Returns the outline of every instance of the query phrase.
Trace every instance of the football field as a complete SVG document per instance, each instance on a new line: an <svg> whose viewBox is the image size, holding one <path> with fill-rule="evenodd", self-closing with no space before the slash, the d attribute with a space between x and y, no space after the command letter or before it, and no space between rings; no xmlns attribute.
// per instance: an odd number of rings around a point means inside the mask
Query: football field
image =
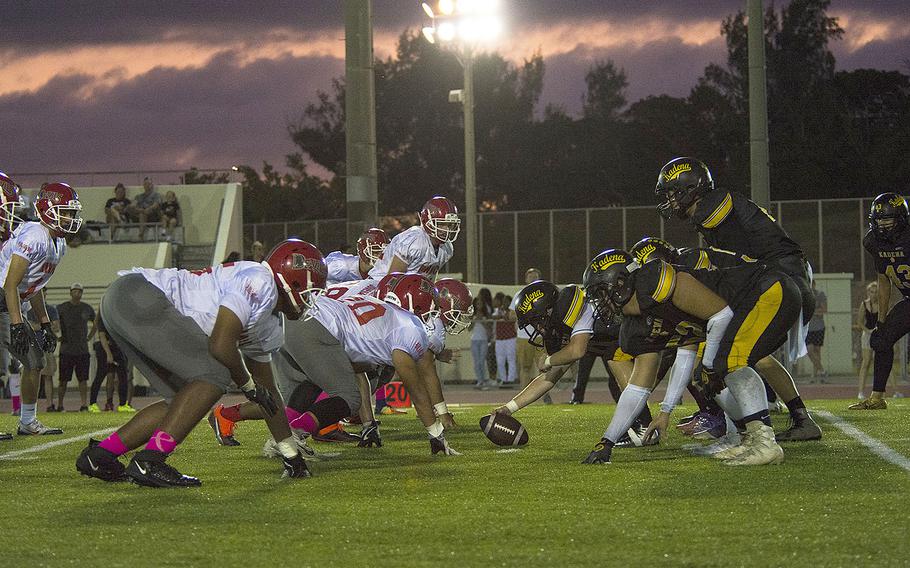
<svg viewBox="0 0 910 568"><path fill-rule="evenodd" d="M529 445L519 450L497 450L480 432L476 423L491 406L457 407L458 431L446 436L463 457L430 457L425 434L412 415L383 417L384 448L367 449L331 444L313 444L323 457L311 462L312 480L280 480L281 463L259 456L266 430L262 423L242 423L237 431L240 447L219 447L206 424L201 424L170 460L175 467L204 481L199 489L145 489L128 483L110 484L78 475L73 464L85 441L65 441L119 425L124 415L64 413L46 421L65 428L65 436L18 439L0 444L0 493L5 514L0 515L0 565L5 566L474 566L784 566L907 566L910 547L910 399L891 400L885 412L848 412L845 401L811 401L808 406L831 414L817 418L826 435L823 441L786 445L783 465L734 469L710 458L693 457L682 447L693 442L674 431L659 447L615 450L610 466L583 466L579 463L599 438L614 408L611 404L531 406L518 414L532 436ZM840 417L849 435L831 424ZM785 418L775 415L776 428L786 427Z"/></svg>

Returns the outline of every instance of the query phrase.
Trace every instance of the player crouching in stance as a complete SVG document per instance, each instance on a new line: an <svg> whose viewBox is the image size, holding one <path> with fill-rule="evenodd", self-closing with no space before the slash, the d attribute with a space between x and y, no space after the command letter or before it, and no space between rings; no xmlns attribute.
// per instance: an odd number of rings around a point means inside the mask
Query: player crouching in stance
<svg viewBox="0 0 910 568"><path fill-rule="evenodd" d="M140 410L130 421L100 443L91 441L75 462L79 473L109 481L131 480L140 485L155 487L188 487L202 484L197 478L183 475L165 461L224 393L232 386L239 387L248 399L262 408L273 437L280 441L286 477L309 477L309 472L294 443L271 372L271 357L285 341L279 313L296 320L311 310L318 292L325 286L326 268L322 255L313 245L293 238L276 246L262 263L246 262L228 263L200 271L139 269L122 272L104 296L100 310L108 332L126 355L165 399ZM135 454L125 469L117 457L144 444L145 448Z"/></svg>
<svg viewBox="0 0 910 568"><path fill-rule="evenodd" d="M82 223L80 212L82 207L75 191L66 183L51 183L43 185L35 200L35 211L41 222L22 222L0 251L0 271L4 292L0 306L0 342L22 365L22 407L17 433L21 435L62 434L61 429L45 427L36 417L36 408L40 371L43 367L45 353L53 353L57 342L50 324L41 292L62 260L67 248L64 236L77 233ZM41 322L41 328L36 333L22 316L28 309L28 301ZM13 201L4 191L6 221L16 220Z"/></svg>
<svg viewBox="0 0 910 568"><path fill-rule="evenodd" d="M784 452L777 443L771 427L764 384L752 367L762 358L773 352L785 342L787 332L799 316L801 300L799 290L788 277L759 265L713 271L679 272L671 265L658 259L640 266L626 250L610 249L595 257L585 272L584 283L587 298L593 303L596 317L606 319L622 314L624 328L634 324L637 317L658 326L663 317L679 319L679 314L705 323L705 346L700 370L696 371L697 379L709 397L718 394L726 385L740 412L732 417L744 424L745 430L741 445L725 454L727 465L758 465L781 463ZM654 353L636 357L629 386L623 392L612 420L603 437L583 463L592 464L610 463L612 447L645 404L656 381L660 355ZM695 357L692 351L680 349L677 355L678 366L691 368Z"/></svg>

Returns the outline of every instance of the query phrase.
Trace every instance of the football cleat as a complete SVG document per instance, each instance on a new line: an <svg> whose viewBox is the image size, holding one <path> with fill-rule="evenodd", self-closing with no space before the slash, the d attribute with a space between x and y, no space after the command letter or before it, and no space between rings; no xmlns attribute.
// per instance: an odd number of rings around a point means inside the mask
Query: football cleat
<svg viewBox="0 0 910 568"><path fill-rule="evenodd" d="M282 474L282 478L307 478L312 477L312 473L309 470L306 462L300 454L299 454L291 458L282 457L283 460L284 470Z"/></svg>
<svg viewBox="0 0 910 568"><path fill-rule="evenodd" d="M314 458L317 456L316 451L308 445L306 439L292 432L297 449L305 459ZM270 458L283 458L283 454L280 452L277 442L271 437L266 440L262 450L262 456Z"/></svg>
<svg viewBox="0 0 910 568"><path fill-rule="evenodd" d="M779 442L802 441L807 441L820 440L822 437L822 431L805 409L801 409L798 416L791 416L789 428L785 431L777 434L775 439Z"/></svg>
<svg viewBox="0 0 910 568"><path fill-rule="evenodd" d="M75 463L76 469L83 475L109 482L121 482L129 479L125 472L125 468L113 453L98 446L100 441L90 438L88 445L79 455Z"/></svg>
<svg viewBox="0 0 910 568"><path fill-rule="evenodd" d="M613 447L620 447L624 448L633 447L641 447L659 444L660 434L656 430L648 440L643 439L647 428L639 423L629 428L627 432Z"/></svg>
<svg viewBox="0 0 910 568"><path fill-rule="evenodd" d="M17 429L17 434L21 436L32 435L58 435L63 433L62 429L56 428L50 428L45 426L36 418L28 424L23 424L20 422Z"/></svg>
<svg viewBox="0 0 910 568"><path fill-rule="evenodd" d="M463 455L449 446L443 434L442 436L429 438L431 452L432 456L441 453L445 455L459 456Z"/></svg>
<svg viewBox="0 0 910 568"><path fill-rule="evenodd" d="M407 412L390 406L384 406L379 413L382 415L396 415L407 414Z"/></svg>
<svg viewBox="0 0 910 568"><path fill-rule="evenodd" d="M124 404L117 407L117 412L126 413L133 413L137 411L131 406L132 405L127 404ZM113 410L113 407L110 409Z"/></svg>
<svg viewBox="0 0 910 568"><path fill-rule="evenodd" d="M319 442L334 443L360 443L360 437L349 433L340 428L336 428L328 432L313 434L312 439Z"/></svg>
<svg viewBox="0 0 910 568"><path fill-rule="evenodd" d="M143 450L136 453L126 468L126 473L134 483L142 486L153 487L196 487L201 486L201 481L194 477L184 475L165 462L166 454L152 450Z"/></svg>
<svg viewBox="0 0 910 568"><path fill-rule="evenodd" d="M715 443L705 446L699 446L693 449L692 450L693 455L708 456L712 456L718 453L740 445L741 441L741 436L738 432L734 431L726 434L720 438Z"/></svg>
<svg viewBox="0 0 910 568"><path fill-rule="evenodd" d="M610 440L603 438L595 445L594 448L581 464L611 464L611 455L613 444Z"/></svg>
<svg viewBox="0 0 910 568"><path fill-rule="evenodd" d="M882 410L887 409L887 402L882 398L869 398L848 406L848 410Z"/></svg>
<svg viewBox="0 0 910 568"><path fill-rule="evenodd" d="M724 417L705 413L699 417L689 430L691 436L697 439L707 440L721 438L726 432L726 421Z"/></svg>
<svg viewBox="0 0 910 568"><path fill-rule="evenodd" d="M89 405L88 410L89 413L101 413L101 410L97 403L93 403Z"/></svg>
<svg viewBox="0 0 910 568"><path fill-rule="evenodd" d="M750 447L752 434L747 431L740 434L740 443L721 450L710 455L714 458L724 460L731 459L737 457L744 452Z"/></svg>
<svg viewBox="0 0 910 568"><path fill-rule="evenodd" d="M240 442L233 437L235 425L235 422L229 420L223 417L222 412L224 406L220 403L211 411L208 417L208 422L214 433L217 441L220 445L227 446L239 446Z"/></svg>
<svg viewBox="0 0 910 568"><path fill-rule="evenodd" d="M734 466L770 465L782 463L785 453L775 440L773 429L769 426L759 423L751 423L747 426L749 435L744 445L745 449L736 456L725 461L725 465Z"/></svg>
<svg viewBox="0 0 910 568"><path fill-rule="evenodd" d="M13 435L9 433L4 432L0 432L0 441L11 440L13 439Z"/></svg>

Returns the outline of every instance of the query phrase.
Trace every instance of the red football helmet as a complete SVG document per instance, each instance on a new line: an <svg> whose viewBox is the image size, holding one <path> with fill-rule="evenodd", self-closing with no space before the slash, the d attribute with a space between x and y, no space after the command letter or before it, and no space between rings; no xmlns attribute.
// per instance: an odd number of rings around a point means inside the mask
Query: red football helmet
<svg viewBox="0 0 910 568"><path fill-rule="evenodd" d="M445 278L437 281L436 286L438 294L436 303L439 309L441 317L449 334L456 335L466 330L470 325L474 311L473 304L473 296L466 286L461 281L450 278Z"/></svg>
<svg viewBox="0 0 910 568"><path fill-rule="evenodd" d="M383 230L378 228L370 228L358 239L357 244L358 255L364 262L372 266L381 258L386 247L389 243L389 238Z"/></svg>
<svg viewBox="0 0 910 568"><path fill-rule="evenodd" d="M327 276L327 267L322 253L313 245L303 240L292 238L276 245L262 262L269 267L274 275L278 288L286 294L294 308L298 311L297 317L303 315L305 320L311 318L315 310L315 299L325 288Z"/></svg>
<svg viewBox="0 0 910 568"><path fill-rule="evenodd" d="M420 223L426 233L442 242L453 242L457 237L460 231L460 221L456 205L446 197L440 196L435 196L426 203L419 214Z"/></svg>
<svg viewBox="0 0 910 568"><path fill-rule="evenodd" d="M76 192L70 185L60 182L55 182L43 185L37 195L34 205L35 211L41 222L56 233L63 234L74 234L78 232L82 225L81 213L82 207Z"/></svg>
<svg viewBox="0 0 910 568"><path fill-rule="evenodd" d="M432 282L422 275L411 273L393 273L385 276L379 283L377 291L377 297L382 300L398 306L418 316L428 329L432 329L433 321L438 315L435 304L438 293Z"/></svg>
<svg viewBox="0 0 910 568"><path fill-rule="evenodd" d="M11 178L0 170L0 232L11 232L13 223L22 221L15 211L23 206L19 191L19 187Z"/></svg>

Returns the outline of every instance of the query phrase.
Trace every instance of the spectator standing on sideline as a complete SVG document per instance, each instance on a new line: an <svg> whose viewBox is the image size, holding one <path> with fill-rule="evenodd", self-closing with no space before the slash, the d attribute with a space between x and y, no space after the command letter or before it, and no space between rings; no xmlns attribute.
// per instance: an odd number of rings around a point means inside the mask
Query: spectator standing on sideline
<svg viewBox="0 0 910 568"><path fill-rule="evenodd" d="M859 372L859 390L857 398L861 400L865 399L866 379L873 360L873 352L870 345L871 331L877 327L879 310L878 299L878 281L873 281L866 285L866 297L858 307L856 323L854 329L861 331L861 362Z"/></svg>
<svg viewBox="0 0 910 568"><path fill-rule="evenodd" d="M91 306L81 301L83 293L83 285L74 282L70 287L71 300L62 304L57 307L62 335L60 344L58 410L62 412L64 398L67 384L75 370L78 383L81 402L80 411L87 411L88 385L90 362L90 355L88 349L88 343L96 333L95 322L95 313ZM88 331L88 322L92 322L91 331Z"/></svg>
<svg viewBox="0 0 910 568"><path fill-rule="evenodd" d="M518 376L522 387L526 386L537 374L536 357L542 353L541 349L530 344L529 340L530 336L524 328L519 328L517 332L516 347ZM527 285L542 278L541 270L532 267L526 271L524 284ZM513 321L517 319L515 315L517 296L511 303L509 307L511 317Z"/></svg>
<svg viewBox="0 0 910 568"><path fill-rule="evenodd" d="M262 242L257 240L252 243L250 255L247 259L248 260L256 262L262 262L265 257L265 253L264 246Z"/></svg>
<svg viewBox="0 0 910 568"><path fill-rule="evenodd" d="M126 196L126 188L122 183L118 183L114 189L114 197L108 199L105 205L105 213L106 221L110 228L112 240L116 240L116 232L119 226L129 221L127 212L132 202Z"/></svg>
<svg viewBox="0 0 910 568"><path fill-rule="evenodd" d="M114 411L113 402L114 378L118 378L118 395L121 406L117 407L117 412L136 412L129 403L128 396L128 366L126 357L106 331L103 321L100 316L100 306L94 321L97 334L97 339L94 345L96 356L96 374L91 387L91 394L89 412L96 413L102 412L96 401L103 381L107 378L107 398L104 411Z"/></svg>
<svg viewBox="0 0 910 568"><path fill-rule="evenodd" d="M137 196L134 203L130 206L129 211L131 219L139 223L139 236L140 240L145 240L146 223L157 223L160 219L161 197L156 191L153 184L151 178L147 177L143 181L143 193Z"/></svg>
<svg viewBox="0 0 910 568"><path fill-rule="evenodd" d="M474 309L472 325L471 349L476 379L475 387L483 390L488 388L487 360L490 340L489 320L492 315L491 307L484 301L483 292L486 291L489 296L489 289L483 288L473 302Z"/></svg>
<svg viewBox="0 0 910 568"><path fill-rule="evenodd" d="M182 225L181 219L182 215L179 203L174 191L169 191L165 193L165 198L160 207L162 221L166 237L170 240L174 240L175 229Z"/></svg>
<svg viewBox="0 0 910 568"><path fill-rule="evenodd" d="M813 279L812 284L812 290L815 297L815 310L811 319L808 325L808 331L806 341L809 357L813 365L813 377L817 377L823 383L827 377L827 372L824 370L821 359L821 349L824 343L825 331L824 315L827 311L827 300L826 295L822 292L817 290L815 281Z"/></svg>
<svg viewBox="0 0 910 568"><path fill-rule="evenodd" d="M517 382L516 339L516 323L509 307L513 298L506 295L501 298L497 307L494 311L496 346L497 373L501 388L514 388Z"/></svg>
<svg viewBox="0 0 910 568"><path fill-rule="evenodd" d="M46 412L56 412L58 410L54 403L54 377L57 372L57 367L56 354L53 352L45 353L44 366L39 373L39 388L43 384L47 405ZM61 333L57 308L52 305L48 305L45 300L46 309L51 325L52 332L58 339ZM29 323L33 330L37 331L41 328L38 317L34 309L30 309L26 316ZM46 298L46 289L41 289L42 296Z"/></svg>

